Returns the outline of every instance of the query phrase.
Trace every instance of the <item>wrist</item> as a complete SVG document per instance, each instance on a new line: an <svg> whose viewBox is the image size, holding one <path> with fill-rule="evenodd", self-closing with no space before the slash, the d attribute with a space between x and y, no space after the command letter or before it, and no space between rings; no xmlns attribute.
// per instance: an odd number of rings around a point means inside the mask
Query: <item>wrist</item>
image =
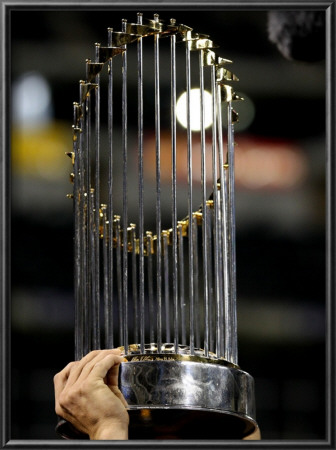
<svg viewBox="0 0 336 450"><path fill-rule="evenodd" d="M105 424L104 426L100 426L98 429L93 431L90 435L90 440L128 440L128 424L117 424Z"/></svg>

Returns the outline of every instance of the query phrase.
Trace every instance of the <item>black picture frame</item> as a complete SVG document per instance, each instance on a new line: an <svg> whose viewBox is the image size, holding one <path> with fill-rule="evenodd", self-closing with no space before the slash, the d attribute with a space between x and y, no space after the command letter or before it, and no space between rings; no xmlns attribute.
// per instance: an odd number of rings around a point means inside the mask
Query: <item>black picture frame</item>
<svg viewBox="0 0 336 450"><path fill-rule="evenodd" d="M58 1L2 0L0 14L1 26L1 134L1 175L0 216L1 236L0 240L1 254L1 308L0 312L1 322L1 442L1 448L21 449L92 448L152 449L156 448L169 449L218 449L222 448L233 449L243 448L296 449L336 449L335 425L336 421L335 394L335 278L335 182L335 71L335 1L288 1L284 2L274 1L192 1L172 1L164 0L159 2L143 1L124 1L120 0L106 1ZM327 389L326 408L321 414L325 414L327 427L325 441L263 441L229 442L220 441L184 442L168 441L156 442L150 441L130 442L33 440L12 440L10 431L11 413L10 395L11 361L11 295L10 291L11 281L10 265L11 259L11 210L10 197L11 191L10 174L11 170L10 155L10 78L8 67L10 57L9 20L11 11L16 8L78 8L99 9L107 6L119 9L155 9L159 12L163 9L213 8L254 10L277 9L308 9L325 11L327 28L326 33L326 63L327 73L326 114L327 158L326 162L327 198L326 229L326 326L326 340L327 344L326 359L326 385Z"/></svg>

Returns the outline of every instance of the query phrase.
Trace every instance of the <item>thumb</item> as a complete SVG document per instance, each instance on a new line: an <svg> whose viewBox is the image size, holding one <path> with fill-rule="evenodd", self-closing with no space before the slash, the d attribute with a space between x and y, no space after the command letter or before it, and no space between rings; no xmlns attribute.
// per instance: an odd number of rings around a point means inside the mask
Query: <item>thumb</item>
<svg viewBox="0 0 336 450"><path fill-rule="evenodd" d="M109 386L110 389L121 402L122 402L126 409L128 409L128 404L126 400L123 395L118 386Z"/></svg>
<svg viewBox="0 0 336 450"><path fill-rule="evenodd" d="M119 365L115 365L107 372L106 379L106 384L109 386L118 386L118 381L119 369L120 365L118 364ZM128 361L124 358L122 358L121 362L125 362Z"/></svg>

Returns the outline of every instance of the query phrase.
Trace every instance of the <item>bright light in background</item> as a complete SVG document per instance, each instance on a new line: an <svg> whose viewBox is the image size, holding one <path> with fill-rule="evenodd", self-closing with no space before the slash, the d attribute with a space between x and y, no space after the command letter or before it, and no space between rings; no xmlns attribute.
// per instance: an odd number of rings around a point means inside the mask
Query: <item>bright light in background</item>
<svg viewBox="0 0 336 450"><path fill-rule="evenodd" d="M13 113L13 121L15 125L26 128L33 128L40 127L49 123L52 118L52 100L50 87L47 81L42 75L37 72L28 72L13 83L12 97Z"/></svg>
<svg viewBox="0 0 336 450"><path fill-rule="evenodd" d="M72 148L71 141L72 134L69 125L55 120L53 113L52 94L51 87L43 75L37 72L25 72L13 83L12 92L12 127L11 150L13 174L33 180L38 188L36 181L51 183L51 181L64 179L65 170L68 166L69 162L64 154ZM24 193L28 192L29 187L25 186ZM37 195L31 196L34 202ZM39 190L43 193L45 187Z"/></svg>
<svg viewBox="0 0 336 450"><path fill-rule="evenodd" d="M200 131L200 119L201 115L200 100L200 89L196 88L190 90L190 124L191 130L196 131ZM183 127L187 128L187 95L185 91L179 98L176 105L176 112L177 118L180 123ZM207 129L212 123L212 96L208 91L204 91L204 108L205 112L204 125Z"/></svg>

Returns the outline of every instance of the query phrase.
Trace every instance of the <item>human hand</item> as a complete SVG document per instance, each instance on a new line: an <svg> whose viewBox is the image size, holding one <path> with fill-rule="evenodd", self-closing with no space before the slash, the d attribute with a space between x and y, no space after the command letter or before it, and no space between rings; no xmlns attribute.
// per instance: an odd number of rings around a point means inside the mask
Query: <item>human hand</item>
<svg viewBox="0 0 336 450"><path fill-rule="evenodd" d="M259 427L257 427L253 432L244 438L242 439L245 440L261 440L261 435Z"/></svg>
<svg viewBox="0 0 336 450"><path fill-rule="evenodd" d="M127 403L118 387L118 373L120 364L123 360L118 349L100 350L92 351L79 361L71 362L60 372L54 376L55 398L55 413L67 420L80 431L88 435L91 440L124 440L128 439L129 416L127 410Z"/></svg>

